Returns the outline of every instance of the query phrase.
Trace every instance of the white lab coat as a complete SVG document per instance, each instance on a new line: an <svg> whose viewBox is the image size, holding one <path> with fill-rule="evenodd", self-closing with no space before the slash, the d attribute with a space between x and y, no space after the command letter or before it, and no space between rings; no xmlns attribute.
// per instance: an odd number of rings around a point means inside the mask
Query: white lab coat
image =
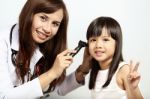
<svg viewBox="0 0 150 99"><path fill-rule="evenodd" d="M0 32L1 36L0 37L0 99L34 99L43 96L43 93L41 88L40 83L38 78L33 79L33 80L20 85L20 81L17 78L16 72L15 71L15 67L12 63L11 56L12 53L11 48L17 51L18 51L19 47L18 38L18 25L16 25L12 33L12 44L10 44L10 33L11 27L10 27L4 31ZM54 92L56 92L60 95L64 95L69 92L76 88L77 88L82 85L80 84L78 84L75 78L75 73L73 73L68 76L67 76L61 85L57 86ZM42 54L39 50L38 48L37 48L31 60L31 61L30 65L31 73L33 73L34 67L35 65L42 56ZM14 87L14 86L18 86L19 87Z"/></svg>

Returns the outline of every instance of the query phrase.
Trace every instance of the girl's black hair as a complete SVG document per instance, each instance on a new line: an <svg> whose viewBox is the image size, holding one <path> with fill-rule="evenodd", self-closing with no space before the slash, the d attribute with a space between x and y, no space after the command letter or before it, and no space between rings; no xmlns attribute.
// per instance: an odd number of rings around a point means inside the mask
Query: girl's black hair
<svg viewBox="0 0 150 99"><path fill-rule="evenodd" d="M103 86L103 87L107 87L109 84L112 78L118 67L120 61L123 61L122 52L122 33L121 28L118 22L114 19L110 17L100 17L96 18L96 19L92 21L87 30L87 34L86 37L88 41L90 37L96 37L101 35L102 33L102 29L105 28L107 29L108 34L112 35L111 36L116 42L115 52L113 58L112 62L111 62L108 74L108 77L106 81ZM92 69L90 73L89 88L89 89L93 89L95 85L96 78L99 70L101 70L101 69L98 62L94 59L93 58L91 62L92 66Z"/></svg>

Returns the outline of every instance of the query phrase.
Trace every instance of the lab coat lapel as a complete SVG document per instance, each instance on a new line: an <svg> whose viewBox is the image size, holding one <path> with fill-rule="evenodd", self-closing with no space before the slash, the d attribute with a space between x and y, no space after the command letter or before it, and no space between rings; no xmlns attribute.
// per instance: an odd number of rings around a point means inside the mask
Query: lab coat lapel
<svg viewBox="0 0 150 99"><path fill-rule="evenodd" d="M30 64L31 74L33 74L34 70L34 68L36 64L40 59L43 55L42 54L39 49L39 47L37 48L36 49L31 59Z"/></svg>

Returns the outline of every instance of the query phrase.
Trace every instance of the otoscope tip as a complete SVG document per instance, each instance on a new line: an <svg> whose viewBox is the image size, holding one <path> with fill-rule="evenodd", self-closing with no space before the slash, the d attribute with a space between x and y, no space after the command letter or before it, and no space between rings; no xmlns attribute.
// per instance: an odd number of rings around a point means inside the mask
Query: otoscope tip
<svg viewBox="0 0 150 99"><path fill-rule="evenodd" d="M87 43L81 40L80 40L78 45L83 47L87 47Z"/></svg>

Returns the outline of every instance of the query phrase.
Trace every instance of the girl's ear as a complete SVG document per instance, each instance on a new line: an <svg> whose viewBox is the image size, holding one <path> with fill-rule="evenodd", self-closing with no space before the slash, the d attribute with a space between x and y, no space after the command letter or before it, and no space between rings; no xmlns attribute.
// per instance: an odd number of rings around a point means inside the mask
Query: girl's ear
<svg viewBox="0 0 150 99"><path fill-rule="evenodd" d="M89 47L89 39L87 42L87 47Z"/></svg>

